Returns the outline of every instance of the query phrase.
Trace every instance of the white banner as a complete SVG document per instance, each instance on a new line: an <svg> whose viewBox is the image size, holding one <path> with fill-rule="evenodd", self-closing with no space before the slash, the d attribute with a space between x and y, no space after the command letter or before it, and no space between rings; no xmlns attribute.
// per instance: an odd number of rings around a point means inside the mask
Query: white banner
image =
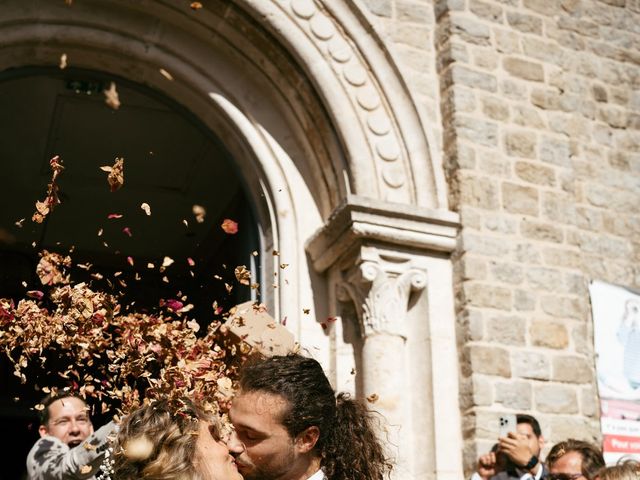
<svg viewBox="0 0 640 480"><path fill-rule="evenodd" d="M640 437L640 422L633 420L622 420L605 417L601 417L601 428L603 435L611 435L634 436Z"/></svg>
<svg viewBox="0 0 640 480"><path fill-rule="evenodd" d="M603 435L603 451L607 464L613 463L623 456L640 458L640 295L625 288L594 280L589 287L591 300L594 329L594 345L596 356L596 367L601 407L601 427Z"/></svg>
<svg viewBox="0 0 640 480"><path fill-rule="evenodd" d="M590 286L590 290L594 328L594 339L599 393L602 398L626 400L640 400L640 295L624 288L598 281L593 281Z"/></svg>

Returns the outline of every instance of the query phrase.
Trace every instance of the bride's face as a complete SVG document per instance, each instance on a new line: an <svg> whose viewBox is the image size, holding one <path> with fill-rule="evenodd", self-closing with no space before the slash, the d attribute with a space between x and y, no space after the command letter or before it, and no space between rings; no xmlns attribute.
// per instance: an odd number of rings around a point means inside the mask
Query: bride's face
<svg viewBox="0 0 640 480"><path fill-rule="evenodd" d="M199 421L199 435L196 443L198 466L206 480L243 480L243 477L238 472L235 460L230 454L226 444L219 439L216 439L213 433L212 426L209 422L203 421Z"/></svg>

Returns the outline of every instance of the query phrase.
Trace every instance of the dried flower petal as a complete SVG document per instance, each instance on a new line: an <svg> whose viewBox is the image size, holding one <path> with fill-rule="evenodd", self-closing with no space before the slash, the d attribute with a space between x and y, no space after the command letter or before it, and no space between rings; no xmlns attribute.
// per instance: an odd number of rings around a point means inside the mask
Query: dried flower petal
<svg viewBox="0 0 640 480"><path fill-rule="evenodd" d="M159 70L162 75L167 79L171 81L173 81L173 77L168 71L163 68L160 68Z"/></svg>
<svg viewBox="0 0 640 480"><path fill-rule="evenodd" d="M151 209L149 204L147 203L142 203L141 205L141 209L145 212L147 216L150 216L151 214Z"/></svg>
<svg viewBox="0 0 640 480"><path fill-rule="evenodd" d="M153 399L163 395L171 395L204 398L211 402L210 409L214 413L229 407L229 392L233 391L236 361L249 352L247 348L228 345L222 330L214 326L198 336L200 325L194 319L180 319L182 315L194 309L194 305L186 302L187 296L179 293L177 299L161 301L162 313L130 313L133 301L123 310L114 295L93 291L86 283L70 284L65 270L71 267L70 258L44 251L37 270L41 281L54 287L43 292L34 289L16 305L12 300L0 298L0 322L4 327L0 336L0 352L12 352L13 374L23 382L35 385L39 374L49 379L47 358L61 358L65 362L59 372L60 377L69 381L74 391L94 398L103 414L117 409L123 413L145 399ZM118 277L116 282L107 281L112 289L114 285L127 286ZM46 306L28 297L43 298L48 295ZM101 274L93 271L91 278L102 278ZM222 309L214 303L214 309L220 314ZM27 372L36 377L27 380ZM42 392L48 392L48 387L43 385ZM116 271L110 280L122 273ZM87 444L84 448L94 448Z"/></svg>
<svg viewBox="0 0 640 480"><path fill-rule="evenodd" d="M104 90L105 99L105 103L110 107L115 110L119 108L121 104L119 100L119 96L117 91L115 82L110 82L110 86L108 90Z"/></svg>
<svg viewBox="0 0 640 480"><path fill-rule="evenodd" d="M187 322L187 325L196 333L200 330L200 326L196 320L191 320Z"/></svg>
<svg viewBox="0 0 640 480"><path fill-rule="evenodd" d="M167 256L165 256L162 263L162 267L166 268L174 263L174 260L171 258Z"/></svg>
<svg viewBox="0 0 640 480"><path fill-rule="evenodd" d="M124 446L124 453L127 458L132 461L142 461L148 458L153 451L154 447L153 444L145 435L128 440Z"/></svg>
<svg viewBox="0 0 640 480"><path fill-rule="evenodd" d="M107 179L110 187L110 191L114 192L121 188L124 182L124 174L123 170L124 166L124 158L116 158L113 167L100 167L100 169L109 173Z"/></svg>
<svg viewBox="0 0 640 480"><path fill-rule="evenodd" d="M65 69L67 66L67 54L65 53L63 53L60 58L59 67L61 69Z"/></svg>
<svg viewBox="0 0 640 480"><path fill-rule="evenodd" d="M42 284L45 285L50 285L65 284L69 283L69 276L64 274L64 269L71 266L71 257L63 257L62 255L55 253L50 253L46 250L41 253L41 258L36 268L36 272L39 277Z"/></svg>
<svg viewBox="0 0 640 480"><path fill-rule="evenodd" d="M245 285L249 285L250 283L251 276L251 272L247 269L245 265L240 265L235 268L234 273L236 277L236 278L241 284Z"/></svg>
<svg viewBox="0 0 640 480"><path fill-rule="evenodd" d="M228 234L236 234L238 231L238 223L230 219L224 219L223 223L222 223L221 227L224 232Z"/></svg>
<svg viewBox="0 0 640 480"><path fill-rule="evenodd" d="M223 308L217 304L217 301L214 301L212 305L213 310L215 315L219 315L223 312Z"/></svg>
<svg viewBox="0 0 640 480"><path fill-rule="evenodd" d="M206 214L206 210L203 206L195 204L192 207L192 211L198 223L203 223L205 219Z"/></svg>
<svg viewBox="0 0 640 480"><path fill-rule="evenodd" d="M61 204L58 194L57 178L64 169L62 162L57 155L50 159L50 166L52 170L52 177L47 189L47 195L44 201L36 201L36 211L32 217L32 222L41 223L44 219L56 205Z"/></svg>
<svg viewBox="0 0 640 480"><path fill-rule="evenodd" d="M169 309L177 312L178 311L183 308L184 304L180 301L175 299L169 299L164 302L164 305Z"/></svg>
<svg viewBox="0 0 640 480"><path fill-rule="evenodd" d="M194 307L194 305L193 304L190 304L186 305L177 311L180 313L185 313L191 311Z"/></svg>
<svg viewBox="0 0 640 480"><path fill-rule="evenodd" d="M198 10L202 8L203 6L201 2L197 1L192 1L190 5L190 9L191 8L194 10Z"/></svg>

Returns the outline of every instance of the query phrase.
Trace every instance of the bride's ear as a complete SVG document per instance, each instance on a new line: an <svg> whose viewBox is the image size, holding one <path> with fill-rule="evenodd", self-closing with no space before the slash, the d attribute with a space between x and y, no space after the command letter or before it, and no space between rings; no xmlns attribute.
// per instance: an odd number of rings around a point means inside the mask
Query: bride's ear
<svg viewBox="0 0 640 480"><path fill-rule="evenodd" d="M299 453L307 453L311 451L315 446L319 438L320 432L319 428L316 426L310 426L302 432L296 436L295 442L295 446Z"/></svg>

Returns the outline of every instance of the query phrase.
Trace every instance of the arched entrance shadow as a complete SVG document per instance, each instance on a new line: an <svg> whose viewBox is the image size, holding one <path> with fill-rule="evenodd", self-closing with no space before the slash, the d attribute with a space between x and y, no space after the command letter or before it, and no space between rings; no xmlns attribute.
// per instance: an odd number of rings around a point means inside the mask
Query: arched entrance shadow
<svg viewBox="0 0 640 480"><path fill-rule="evenodd" d="M223 309L259 295L257 290L239 284L234 277L234 267L244 264L259 282L259 264L252 253L260 250L259 234L252 205L236 163L222 143L187 110L153 89L95 71L72 69L21 68L0 74L0 103L3 112L0 166L7 180L0 192L0 298L18 301L30 290L42 290L42 285L34 270L43 249L71 255L75 265L70 272L73 283L88 282L92 288L117 295L125 309L154 312L163 299L182 298L195 306L189 315L204 326L216 318L211 304L215 301ZM27 452L38 436L36 416L31 408L44 396L33 387L60 384L54 359L48 361L49 373L36 369L23 386L14 375L10 362L4 357L0 362L0 422L12 431L11 442L2 450L3 478L20 479ZM51 178L48 159L58 154L66 167L59 179L61 203L40 223L31 221L35 201L41 199ZM111 193L102 165L111 165L116 157L125 159L123 188ZM105 104L103 90L116 80L122 105L116 111ZM239 226L237 234L229 235L220 227L224 219L233 219ZM144 203L150 206L150 216L140 207ZM163 268L167 257L174 262Z"/></svg>

